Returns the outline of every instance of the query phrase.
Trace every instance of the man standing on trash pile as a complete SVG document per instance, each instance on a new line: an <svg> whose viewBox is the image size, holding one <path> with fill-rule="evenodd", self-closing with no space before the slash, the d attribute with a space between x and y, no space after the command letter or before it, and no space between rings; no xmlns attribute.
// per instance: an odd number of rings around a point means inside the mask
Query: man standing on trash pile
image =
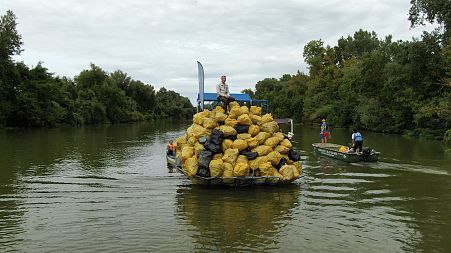
<svg viewBox="0 0 451 253"><path fill-rule="evenodd" d="M236 100L232 97L231 98L228 85L226 82L226 76L224 75L222 76L221 77L221 82L216 86L216 90L218 98L218 100L223 102L222 108L223 107L225 111L227 111L228 105L231 102Z"/></svg>

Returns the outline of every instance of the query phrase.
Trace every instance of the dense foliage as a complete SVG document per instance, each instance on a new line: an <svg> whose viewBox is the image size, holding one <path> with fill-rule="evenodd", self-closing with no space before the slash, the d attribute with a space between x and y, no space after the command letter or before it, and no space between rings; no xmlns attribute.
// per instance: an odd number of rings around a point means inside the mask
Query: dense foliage
<svg viewBox="0 0 451 253"><path fill-rule="evenodd" d="M304 58L309 67L309 74L285 75L279 79L267 78L257 83L255 92L248 90L244 91L260 99L270 99L273 113L279 117L291 117L298 121L317 124L324 116L331 125L338 127L353 127L382 132L403 132L438 139L449 139L451 124L451 43L442 43L443 35L438 32L424 33L421 40L393 42L390 35L380 40L375 33L359 30L354 35L339 39L336 46L325 46L322 40L311 40L304 48Z"/></svg>
<svg viewBox="0 0 451 253"><path fill-rule="evenodd" d="M443 36L445 41L451 38L451 1L447 0L411 0L411 7L409 11L409 18L412 27L418 25L424 25L424 21L427 21L431 23L439 23L444 30Z"/></svg>
<svg viewBox="0 0 451 253"><path fill-rule="evenodd" d="M318 124L322 118L327 118L330 125L338 127L353 127L382 132L402 132L451 142L451 2L447 0L411 0L411 7L409 11L409 18L412 26L423 25L425 21L439 24L438 29L430 33L424 32L421 38L410 41L392 41L391 35L379 40L376 33L360 30L345 38L340 38L335 46L325 46L323 40L313 40L305 45L303 55L309 69L309 74L298 73L294 75L284 75L280 79L268 78L258 82L255 91L248 89L242 91L260 99L270 99L273 113L279 117L292 117L295 121Z"/></svg>
<svg viewBox="0 0 451 253"><path fill-rule="evenodd" d="M92 63L90 68L83 71L72 80L65 77L56 77L39 63L31 69L22 62L13 62L12 56L21 52L21 37L16 30L16 16L9 10L0 20L0 126L23 127L31 127L109 123L129 122L150 119L168 118L175 119L189 119L195 111L189 99L181 96L177 93L163 88L156 92L152 86L130 78L126 74L119 70L112 73L108 73Z"/></svg>

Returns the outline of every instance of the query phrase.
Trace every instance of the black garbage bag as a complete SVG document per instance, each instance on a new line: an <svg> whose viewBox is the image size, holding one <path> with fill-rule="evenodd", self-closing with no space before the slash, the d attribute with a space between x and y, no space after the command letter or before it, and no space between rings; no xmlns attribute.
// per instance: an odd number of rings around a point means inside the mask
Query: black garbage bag
<svg viewBox="0 0 451 253"><path fill-rule="evenodd" d="M210 151L214 154L216 154L222 152L222 142L218 144L216 144L213 140L209 139L211 140L207 140L204 145L205 149Z"/></svg>
<svg viewBox="0 0 451 253"><path fill-rule="evenodd" d="M288 162L286 158L281 158L280 162L274 167L278 170L280 170L280 168L284 165L288 163L286 162Z"/></svg>
<svg viewBox="0 0 451 253"><path fill-rule="evenodd" d="M200 153L199 158L199 171L201 168L205 168L209 170L209 166L210 162L211 161L213 157L213 153L211 151L207 150L204 150Z"/></svg>
<svg viewBox="0 0 451 253"><path fill-rule="evenodd" d="M289 152L288 156L290 160L294 161L297 162L295 161L300 161L300 156L297 152L292 149Z"/></svg>
<svg viewBox="0 0 451 253"><path fill-rule="evenodd" d="M235 128L237 132L237 134L248 133L249 126L245 125L237 125L233 128Z"/></svg>
<svg viewBox="0 0 451 253"><path fill-rule="evenodd" d="M238 138L237 137L236 135L230 135L232 136L228 136L227 139L229 139L233 141L234 141Z"/></svg>
<svg viewBox="0 0 451 253"><path fill-rule="evenodd" d="M215 129L214 129L211 134L210 137L211 142L215 143L216 144L221 145L224 138L224 133L222 131Z"/></svg>
<svg viewBox="0 0 451 253"><path fill-rule="evenodd" d="M204 167L200 168L199 167L197 174L198 175L204 177L211 177L210 170L207 168L202 168Z"/></svg>
<svg viewBox="0 0 451 253"><path fill-rule="evenodd" d="M241 155L243 155L247 157L249 159L247 160L252 160L258 157L258 153L256 152L254 152L246 150L243 150L238 153Z"/></svg>

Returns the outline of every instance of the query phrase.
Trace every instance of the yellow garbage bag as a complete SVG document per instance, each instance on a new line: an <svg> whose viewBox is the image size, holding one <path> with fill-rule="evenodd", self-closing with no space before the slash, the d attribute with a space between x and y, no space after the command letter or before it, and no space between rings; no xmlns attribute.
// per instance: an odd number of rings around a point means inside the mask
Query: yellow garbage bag
<svg viewBox="0 0 451 253"><path fill-rule="evenodd" d="M228 116L225 113L221 112L216 112L214 116L214 119L218 122L224 122Z"/></svg>
<svg viewBox="0 0 451 253"><path fill-rule="evenodd" d="M247 148L248 147L247 142L246 140L238 139L236 139L233 143L232 147L235 149L239 149L237 150L241 151Z"/></svg>
<svg viewBox="0 0 451 253"><path fill-rule="evenodd" d="M218 153L214 155L212 159L222 159L223 154L222 153Z"/></svg>
<svg viewBox="0 0 451 253"><path fill-rule="evenodd" d="M279 145L275 147L274 150L275 151L279 152L281 154L288 154L288 153L290 150L291 149L287 147L282 145Z"/></svg>
<svg viewBox="0 0 451 253"><path fill-rule="evenodd" d="M224 168L224 170L222 176L223 178L232 177L234 176L233 171L233 165L229 163L225 162L223 162Z"/></svg>
<svg viewBox="0 0 451 253"><path fill-rule="evenodd" d="M272 122L274 120L271 113L270 113L263 115L261 118L261 124Z"/></svg>
<svg viewBox="0 0 451 253"><path fill-rule="evenodd" d="M340 146L339 151L339 152L346 153L349 149L349 148L344 146Z"/></svg>
<svg viewBox="0 0 451 253"><path fill-rule="evenodd" d="M194 137L189 137L188 140L187 144L190 144L188 145L194 146L195 144L196 142L197 144L198 139Z"/></svg>
<svg viewBox="0 0 451 253"><path fill-rule="evenodd" d="M261 131L267 132L271 134L271 135L279 131L279 127L277 123L278 122L272 121L271 122L265 123L261 125Z"/></svg>
<svg viewBox="0 0 451 253"><path fill-rule="evenodd" d="M260 127L257 125L250 125L249 128L248 133L253 137L257 135L260 131Z"/></svg>
<svg viewBox="0 0 451 253"><path fill-rule="evenodd" d="M194 115L193 116L193 121L195 124L202 125L203 123L203 119L209 116L209 112L208 110L204 110L204 111L197 113Z"/></svg>
<svg viewBox="0 0 451 253"><path fill-rule="evenodd" d="M260 125L262 124L262 117L257 115L250 115L251 119L253 123L253 124Z"/></svg>
<svg viewBox="0 0 451 253"><path fill-rule="evenodd" d="M234 176L241 177L249 176L249 165L246 163L236 163L234 167L234 172L233 170Z"/></svg>
<svg viewBox="0 0 451 253"><path fill-rule="evenodd" d="M251 150L254 152L257 152L258 154L258 156L264 156L270 153L271 151L272 153L272 148L268 146L262 145L257 147Z"/></svg>
<svg viewBox="0 0 451 253"><path fill-rule="evenodd" d="M233 101L229 103L229 107L232 108L236 107L240 107L240 104L238 102L234 101Z"/></svg>
<svg viewBox="0 0 451 253"><path fill-rule="evenodd" d="M243 114L241 115L237 118L237 119L239 123L239 124L244 125L248 125L248 126L252 125L252 122L248 114Z"/></svg>
<svg viewBox="0 0 451 253"><path fill-rule="evenodd" d="M285 158L288 162L289 158L288 154L284 154L280 153L282 154L282 158Z"/></svg>
<svg viewBox="0 0 451 253"><path fill-rule="evenodd" d="M215 119L209 118L203 118L203 124L202 124L204 128L211 129L212 129L218 126L218 124Z"/></svg>
<svg viewBox="0 0 451 253"><path fill-rule="evenodd" d="M272 165L276 165L279 164L280 160L281 160L282 156L279 152L275 151L270 152L267 156L269 162L270 161Z"/></svg>
<svg viewBox="0 0 451 253"><path fill-rule="evenodd" d="M291 144L290 140L287 139L283 139L280 143L280 145L284 146L290 149L292 148L292 142Z"/></svg>
<svg viewBox="0 0 451 253"><path fill-rule="evenodd" d="M240 107L235 106L237 107L232 107L230 110L229 114L229 118L233 119L237 119L241 114L241 110Z"/></svg>
<svg viewBox="0 0 451 253"><path fill-rule="evenodd" d="M252 114L260 116L262 112L262 108L260 107L255 106L251 106L250 111Z"/></svg>
<svg viewBox="0 0 451 253"><path fill-rule="evenodd" d="M279 173L279 172L276 168L272 167L272 172L273 176L275 176L279 178L279 179L283 179L283 175Z"/></svg>
<svg viewBox="0 0 451 253"><path fill-rule="evenodd" d="M284 133L278 132L275 133L271 136L274 137L278 138L279 142L283 141L285 138L283 134Z"/></svg>
<svg viewBox="0 0 451 253"><path fill-rule="evenodd" d="M198 170L198 161L196 157L190 157L192 158L188 158L185 162L183 168L186 174L190 177L192 177L196 175Z"/></svg>
<svg viewBox="0 0 451 253"><path fill-rule="evenodd" d="M224 107L223 109L221 106L216 106L214 110L213 108L213 112L218 113L218 112L225 113Z"/></svg>
<svg viewBox="0 0 451 253"><path fill-rule="evenodd" d="M258 170L261 163L264 163L268 161L268 160L267 156L261 156L249 161L249 163L250 169L254 170Z"/></svg>
<svg viewBox="0 0 451 253"><path fill-rule="evenodd" d="M241 106L240 109L241 110L241 114L249 114L249 108L246 106Z"/></svg>
<svg viewBox="0 0 451 253"><path fill-rule="evenodd" d="M264 162L259 165L259 170L261 174L261 176L273 176L273 171L272 167L273 168L270 162Z"/></svg>
<svg viewBox="0 0 451 253"><path fill-rule="evenodd" d="M231 136L233 135L237 135L237 132L233 127L225 125L223 125L219 127L220 131L222 131L223 132L225 137Z"/></svg>
<svg viewBox="0 0 451 253"><path fill-rule="evenodd" d="M237 149L235 149L231 148L233 149L228 149L224 151L224 154L222 158L223 161L231 164L234 165L239 153L239 150Z"/></svg>
<svg viewBox="0 0 451 253"><path fill-rule="evenodd" d="M239 122L235 119L233 119L229 117L227 117L224 122L224 124L228 126L235 127L238 123Z"/></svg>
<svg viewBox="0 0 451 253"><path fill-rule="evenodd" d="M248 139L247 138L248 147L250 148L254 148L258 146L259 144L259 143L255 137L252 138Z"/></svg>
<svg viewBox="0 0 451 253"><path fill-rule="evenodd" d="M197 141L194 145L194 148L196 157L199 157L200 153L204 150L204 146L198 142Z"/></svg>
<svg viewBox="0 0 451 253"><path fill-rule="evenodd" d="M276 137L271 137L267 139L264 143L264 145L269 146L272 148L275 148L279 143L279 139Z"/></svg>
<svg viewBox="0 0 451 253"><path fill-rule="evenodd" d="M211 159L209 166L211 177L221 177L223 173L224 169L224 164L222 160L223 159L213 159L212 161Z"/></svg>
<svg viewBox="0 0 451 253"><path fill-rule="evenodd" d="M299 178L300 175L297 169L294 165L283 165L279 171L279 173L283 175L283 180L287 181L291 181L296 179Z"/></svg>
<svg viewBox="0 0 451 253"><path fill-rule="evenodd" d="M177 138L176 139L176 146L179 148L181 148L182 145L187 143L187 136L186 134Z"/></svg>
<svg viewBox="0 0 451 253"><path fill-rule="evenodd" d="M258 141L260 145L264 144L265 140L272 136L270 135L272 134L265 132L262 132L258 133L255 137L257 141Z"/></svg>
<svg viewBox="0 0 451 253"><path fill-rule="evenodd" d="M210 134L212 132L202 126L197 124L194 124L187 129L187 134L188 136L197 138L197 139L202 136L206 136Z"/></svg>
<svg viewBox="0 0 451 253"><path fill-rule="evenodd" d="M182 158L183 160L187 160L189 158L193 157L195 153L193 147L188 145L184 145L182 149Z"/></svg>
<svg viewBox="0 0 451 253"><path fill-rule="evenodd" d="M233 141L229 139L224 139L222 143L222 149L224 150L228 150L226 149L232 148L233 144Z"/></svg>
<svg viewBox="0 0 451 253"><path fill-rule="evenodd" d="M238 155L237 160L236 158L236 163L249 163L249 161L247 157L243 155Z"/></svg>
<svg viewBox="0 0 451 253"><path fill-rule="evenodd" d="M303 172L302 166L300 161L296 161L298 162L293 162L293 164L297 169L299 173L299 175L302 175L302 170Z"/></svg>
<svg viewBox="0 0 451 253"><path fill-rule="evenodd" d="M237 139L247 140L248 139L252 138L252 137L251 135L247 133L242 133L244 134L239 134L237 135Z"/></svg>

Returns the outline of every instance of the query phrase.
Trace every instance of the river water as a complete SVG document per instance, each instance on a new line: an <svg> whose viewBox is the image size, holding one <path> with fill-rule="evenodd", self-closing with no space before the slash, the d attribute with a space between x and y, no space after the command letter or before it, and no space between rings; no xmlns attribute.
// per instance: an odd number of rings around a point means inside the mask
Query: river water
<svg viewBox="0 0 451 253"><path fill-rule="evenodd" d="M294 147L301 152L304 171L303 177L286 187L224 188L191 187L189 180L166 166L164 152L166 143L181 134L188 124L167 122L57 129L11 130L0 132L0 252L208 252L212 251L231 252L451 252L451 147L439 142L406 138L398 135L363 132L365 144L381 152L381 160L376 163L349 164L314 155L311 144L318 141L318 128L295 127ZM346 129L334 129L332 142L346 144L350 142L350 131Z"/></svg>

